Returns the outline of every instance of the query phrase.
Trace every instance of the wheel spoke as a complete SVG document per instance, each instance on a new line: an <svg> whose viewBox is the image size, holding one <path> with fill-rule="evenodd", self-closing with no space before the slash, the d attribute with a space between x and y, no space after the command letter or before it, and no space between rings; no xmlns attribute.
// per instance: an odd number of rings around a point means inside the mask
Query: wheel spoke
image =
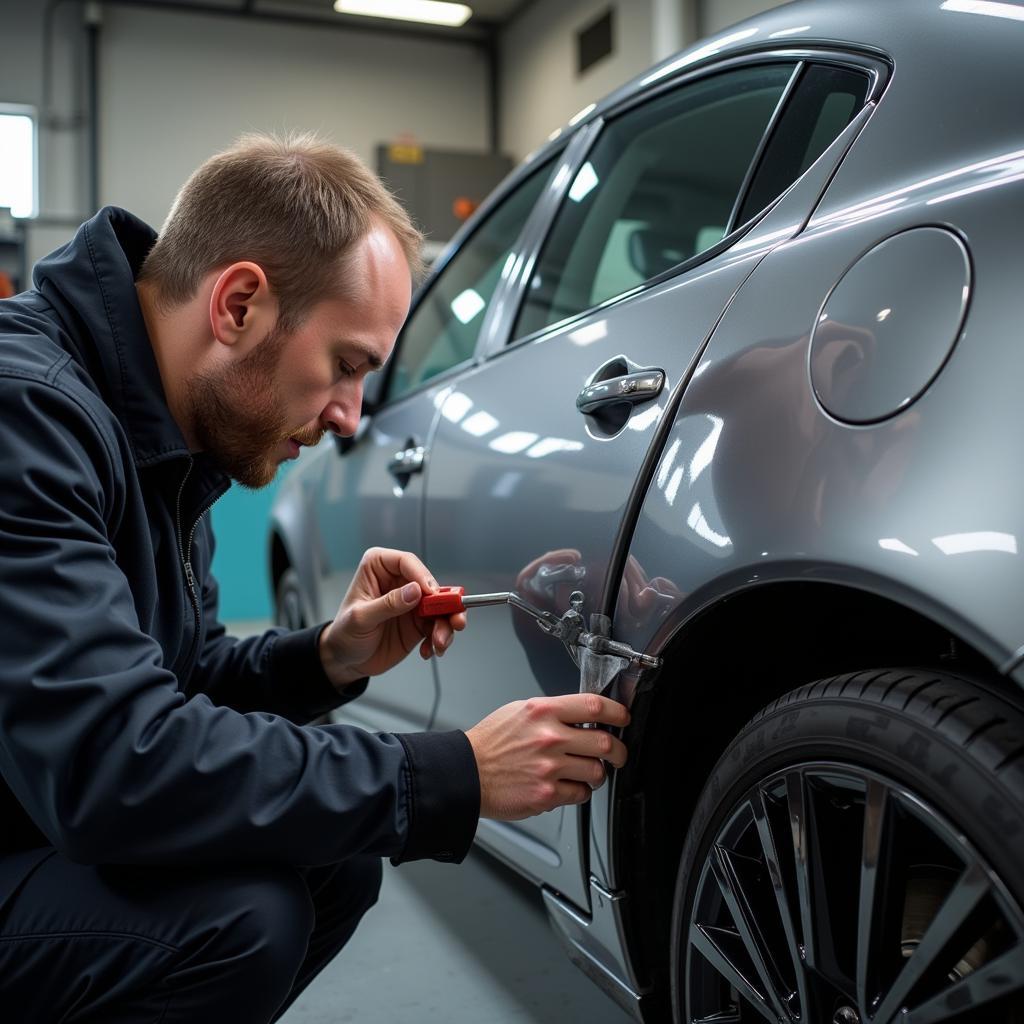
<svg viewBox="0 0 1024 1024"><path fill-rule="evenodd" d="M983 869L974 862L963 871L920 940L919 944L896 978L874 1016L874 1024L888 1024L898 1015L908 999L913 988L959 936L966 921L989 890L989 882Z"/></svg>
<svg viewBox="0 0 1024 1024"><path fill-rule="evenodd" d="M869 1013L871 1005L878 996L883 984L881 959L888 949L898 954L900 946L899 926L901 909L894 898L893 887L895 880L890 862L893 842L893 826L888 788L877 780L868 780L864 817L857 931L856 994L862 1015Z"/></svg>
<svg viewBox="0 0 1024 1024"><path fill-rule="evenodd" d="M773 1024L777 1024L778 1017L768 1004L765 996L735 962L735 957L728 954L725 947L739 941L737 936L722 929L704 926L694 923L690 931L690 943L748 1002Z"/></svg>
<svg viewBox="0 0 1024 1024"><path fill-rule="evenodd" d="M757 923L750 900L744 892L732 852L717 844L714 848L711 865L720 890L736 926L739 935L761 982L764 993L778 1017L788 1019L790 1014L787 1008L787 996L782 994L779 975L773 964L762 932Z"/></svg>
<svg viewBox="0 0 1024 1024"><path fill-rule="evenodd" d="M802 1017L806 1017L809 1009L809 1003L803 962L801 958L797 933L786 891L782 868L768 814L767 796L763 787L759 787L750 802L758 835L770 878L786 939L786 944L793 967Z"/></svg>
<svg viewBox="0 0 1024 1024"><path fill-rule="evenodd" d="M813 800L802 771L793 771L786 774L786 788L800 908L801 928L804 943L805 961L809 967L839 983L844 980L837 964L832 938L833 934L821 865L821 845L814 819Z"/></svg>
<svg viewBox="0 0 1024 1024"><path fill-rule="evenodd" d="M900 1024L939 1024L997 998L1024 990L1024 944L1018 942L1014 947L999 957L974 971L938 995L910 1010L900 1018Z"/></svg>

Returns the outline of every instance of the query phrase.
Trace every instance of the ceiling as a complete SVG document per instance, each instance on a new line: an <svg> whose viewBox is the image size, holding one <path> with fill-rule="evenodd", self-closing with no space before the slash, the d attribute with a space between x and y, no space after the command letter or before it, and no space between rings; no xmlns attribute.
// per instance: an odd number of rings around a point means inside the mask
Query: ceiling
<svg viewBox="0 0 1024 1024"><path fill-rule="evenodd" d="M385 32L410 33L471 39L483 36L507 21L534 0L464 0L473 10L473 15L464 26L454 29L389 19L381 19L337 14L333 9L333 0L117 0L122 4L135 6L185 9L194 8L204 12L279 20L299 21L312 24L320 21L335 28L348 26L356 30L372 29Z"/></svg>

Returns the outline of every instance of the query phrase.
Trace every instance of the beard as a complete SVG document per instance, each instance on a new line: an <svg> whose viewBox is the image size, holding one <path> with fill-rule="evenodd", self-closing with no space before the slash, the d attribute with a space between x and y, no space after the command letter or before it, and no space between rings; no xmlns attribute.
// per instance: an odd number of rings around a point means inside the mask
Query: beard
<svg viewBox="0 0 1024 1024"><path fill-rule="evenodd" d="M276 326L242 361L217 373L198 373L187 384L187 397L190 419L199 445L222 471L245 488L255 490L266 486L273 480L279 465L274 450L285 440L293 438L301 444L314 445L324 433L321 429L288 430L276 378L287 334Z"/></svg>

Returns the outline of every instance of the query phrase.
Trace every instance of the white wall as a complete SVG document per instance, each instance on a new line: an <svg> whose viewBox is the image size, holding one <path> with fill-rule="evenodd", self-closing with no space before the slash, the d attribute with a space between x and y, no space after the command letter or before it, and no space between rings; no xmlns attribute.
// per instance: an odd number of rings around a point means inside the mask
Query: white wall
<svg viewBox="0 0 1024 1024"><path fill-rule="evenodd" d="M501 104L501 149L519 160L545 141L549 133L565 124L579 110L602 97L653 64L652 0L562 0L539 0L528 7L503 30L500 44L501 62L500 88ZM610 8L614 8L614 52L578 76L576 72L576 34Z"/></svg>
<svg viewBox="0 0 1024 1024"><path fill-rule="evenodd" d="M771 8L780 6L779 0L702 0L699 6L698 17L698 27L701 35L710 35L749 17L762 13Z"/></svg>
<svg viewBox="0 0 1024 1024"><path fill-rule="evenodd" d="M376 145L408 131L429 146L482 150L489 146L487 68L483 51L470 45L208 15L164 10L140 10L112 4L103 6L100 57L100 202L125 206L159 228L178 188L199 163L247 129L314 129L351 148L373 167ZM79 3L62 3L56 13L53 104L62 126L40 128L40 222L29 227L29 264L70 237L79 219L88 216L88 168L84 129L68 127L69 117L84 113L82 8ZM0 0L0 101L42 106L43 1Z"/></svg>
<svg viewBox="0 0 1024 1024"><path fill-rule="evenodd" d="M314 129L351 148L373 167L376 145L407 131L429 146L484 150L488 144L485 58L481 50L464 44L416 40L162 10L146 11L114 6L105 8L101 86L101 201L121 204L159 227L179 186L198 164L246 130Z"/></svg>

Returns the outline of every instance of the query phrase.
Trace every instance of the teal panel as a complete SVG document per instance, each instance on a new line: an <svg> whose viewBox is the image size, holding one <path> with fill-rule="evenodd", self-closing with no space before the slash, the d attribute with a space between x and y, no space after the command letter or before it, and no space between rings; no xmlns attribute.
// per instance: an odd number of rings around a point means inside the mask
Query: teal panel
<svg viewBox="0 0 1024 1024"><path fill-rule="evenodd" d="M285 465L270 485L258 491L250 491L235 485L215 504L211 513L216 545L212 569L220 587L220 617L222 621L272 618L273 611L269 569L268 542L269 512L278 487L291 466Z"/></svg>

